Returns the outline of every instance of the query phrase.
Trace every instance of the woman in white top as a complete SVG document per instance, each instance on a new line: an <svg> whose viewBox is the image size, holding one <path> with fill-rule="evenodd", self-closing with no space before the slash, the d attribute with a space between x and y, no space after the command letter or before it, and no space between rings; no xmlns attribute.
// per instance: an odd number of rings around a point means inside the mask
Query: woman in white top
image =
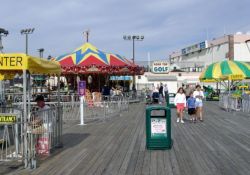
<svg viewBox="0 0 250 175"><path fill-rule="evenodd" d="M204 94L202 90L201 91L201 87L202 86L198 85L197 84L196 89L193 93L193 95L196 99L196 104L195 102L196 110L196 115L198 119L199 117L200 121L203 121L203 117L202 112L203 114L203 110L202 107L203 109L203 104L202 99L204 98Z"/></svg>
<svg viewBox="0 0 250 175"><path fill-rule="evenodd" d="M181 120L181 123L184 123L183 118L183 112L186 106L186 96L182 87L180 88L179 88L174 100L174 104L176 105L177 111L177 122L180 122Z"/></svg>

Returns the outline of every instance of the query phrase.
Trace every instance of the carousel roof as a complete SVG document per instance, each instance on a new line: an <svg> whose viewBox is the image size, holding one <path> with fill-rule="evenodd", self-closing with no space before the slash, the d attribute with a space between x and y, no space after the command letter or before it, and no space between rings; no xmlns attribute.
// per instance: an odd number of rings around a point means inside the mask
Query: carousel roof
<svg viewBox="0 0 250 175"><path fill-rule="evenodd" d="M65 54L56 58L56 62L57 61L61 64L63 71L63 73L79 73L83 74L90 73L99 73L120 74L135 74L133 73L139 74L140 71L142 71L138 66L134 64L130 61L128 59L124 58L117 54L107 53L100 50L96 48L96 47L89 43L85 43L80 47L76 49L71 53Z"/></svg>
<svg viewBox="0 0 250 175"><path fill-rule="evenodd" d="M76 49L71 53L65 54L56 58L57 62L58 60L62 66L72 66L76 65L83 66L90 66L94 65L99 66L131 66L131 62L117 54L113 54L104 52L96 48L96 47L89 43L85 43L80 47Z"/></svg>

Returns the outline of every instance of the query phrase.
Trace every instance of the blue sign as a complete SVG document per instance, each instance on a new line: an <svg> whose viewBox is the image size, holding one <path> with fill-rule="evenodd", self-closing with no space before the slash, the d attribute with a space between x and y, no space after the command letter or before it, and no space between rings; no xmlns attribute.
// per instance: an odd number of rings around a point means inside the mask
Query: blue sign
<svg viewBox="0 0 250 175"><path fill-rule="evenodd" d="M184 55L194 52L207 48L207 41L202 41L204 42L201 42L197 44L192 45L188 47L181 49L182 56L183 55Z"/></svg>
<svg viewBox="0 0 250 175"><path fill-rule="evenodd" d="M84 96L85 95L86 85L86 81L79 81L78 86L78 92L79 96Z"/></svg>

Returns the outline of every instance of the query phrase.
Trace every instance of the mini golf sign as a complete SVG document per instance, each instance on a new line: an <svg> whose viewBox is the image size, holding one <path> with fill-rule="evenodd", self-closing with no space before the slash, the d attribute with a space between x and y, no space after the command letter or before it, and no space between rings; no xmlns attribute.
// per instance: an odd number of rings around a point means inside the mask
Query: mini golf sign
<svg viewBox="0 0 250 175"><path fill-rule="evenodd" d="M169 73L169 63L165 61L157 61L153 62L153 67L152 72L155 73L159 73L164 74Z"/></svg>

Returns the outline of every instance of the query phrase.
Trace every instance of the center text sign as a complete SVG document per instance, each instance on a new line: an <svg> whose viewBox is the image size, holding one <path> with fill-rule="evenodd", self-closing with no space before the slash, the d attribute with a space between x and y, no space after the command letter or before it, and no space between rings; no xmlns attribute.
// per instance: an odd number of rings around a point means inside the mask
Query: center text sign
<svg viewBox="0 0 250 175"><path fill-rule="evenodd" d="M24 59L23 54L16 55L14 54L3 54L5 55L0 55L0 69L2 70L6 69L9 70L13 69L18 70L22 70L26 64L26 59Z"/></svg>

